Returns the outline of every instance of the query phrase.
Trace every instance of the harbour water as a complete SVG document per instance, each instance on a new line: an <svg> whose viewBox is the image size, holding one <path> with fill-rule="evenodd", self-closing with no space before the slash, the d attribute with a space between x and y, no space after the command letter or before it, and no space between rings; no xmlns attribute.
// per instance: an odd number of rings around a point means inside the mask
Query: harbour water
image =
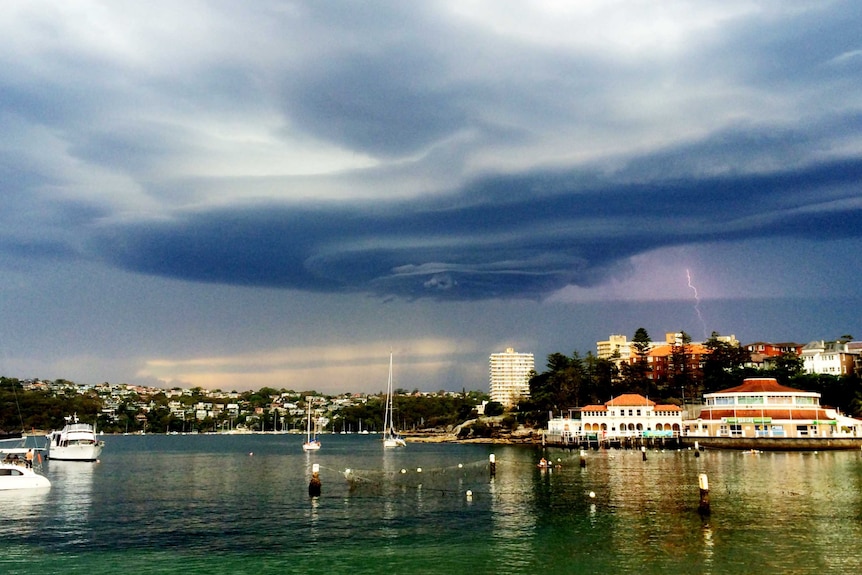
<svg viewBox="0 0 862 575"><path fill-rule="evenodd" d="M108 436L100 463L46 462L43 469L54 485L45 493L0 493L0 574L186 574L385 573L389 574L686 573L853 573L862 571L862 452L742 454L738 452L648 451L646 462L637 450L590 451L582 469L578 451L497 445L414 444L384 452L378 435L324 435L320 452L302 452L300 435L216 435L160 436ZM699 515L698 475L709 477L711 514ZM313 463L319 464L323 493L318 499L307 496ZM542 471L535 464L543 455L560 467ZM495 477L489 471L489 455L496 458Z"/></svg>

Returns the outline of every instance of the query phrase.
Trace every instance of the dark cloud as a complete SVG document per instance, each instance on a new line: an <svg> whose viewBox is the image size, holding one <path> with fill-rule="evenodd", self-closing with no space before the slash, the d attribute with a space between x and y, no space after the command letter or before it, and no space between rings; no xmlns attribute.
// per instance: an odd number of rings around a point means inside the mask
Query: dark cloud
<svg viewBox="0 0 862 575"><path fill-rule="evenodd" d="M318 136L355 149L385 156L398 156L412 153L469 126L465 111L459 106L452 87L442 88L422 78L433 78L437 73L432 62L417 54L388 55L385 59L357 55L346 57L336 65L312 70L308 75L290 78L287 91L292 93L292 102L287 108L296 125Z"/></svg>
<svg viewBox="0 0 862 575"><path fill-rule="evenodd" d="M16 343L30 373L54 356L53 376L105 381L107 365L120 380L140 372L139 358L207 358L240 350L418 339L472 340L480 387L487 351L519 341L541 352L591 347L610 332L632 334L635 328L701 330L688 302L644 306L649 301L689 295L684 272L694 271L712 329L769 338L767 325L794 325L808 338L832 337L827 331L858 297L862 161L861 157L862 9L854 2L705 3L694 10L687 3L565 3L307 1L103 3L97 11L50 0L10 3L0 24L0 237L5 341ZM713 307L716 297L758 297L764 301ZM766 303L782 295L809 297L808 311L796 302ZM779 340L795 337L790 331L771 331ZM272 386L285 386L282 374L273 374ZM165 379L186 377L168 368Z"/></svg>
<svg viewBox="0 0 862 575"><path fill-rule="evenodd" d="M595 171L534 171L511 177L498 176L477 180L457 195L420 200L301 206L273 202L184 213L172 219L105 228L94 243L99 256L129 270L196 281L277 287L325 292L362 292L410 298L479 299L506 297L541 297L567 285L591 286L619 270L626 258L661 247L706 242L727 242L775 236L842 239L862 235L862 204L857 182L862 181L862 160L850 159L771 172L631 181L632 174L603 175Z"/></svg>

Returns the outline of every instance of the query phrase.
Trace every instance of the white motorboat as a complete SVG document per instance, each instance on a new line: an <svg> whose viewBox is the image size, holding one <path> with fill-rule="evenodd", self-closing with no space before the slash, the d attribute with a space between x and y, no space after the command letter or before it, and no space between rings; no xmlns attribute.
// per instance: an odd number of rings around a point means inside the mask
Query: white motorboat
<svg viewBox="0 0 862 575"><path fill-rule="evenodd" d="M97 439L95 428L89 424L79 422L76 414L70 417L66 417L66 424L62 430L50 432L47 436L47 455L49 459L69 461L97 461L104 447L104 442Z"/></svg>
<svg viewBox="0 0 862 575"><path fill-rule="evenodd" d="M306 440L303 444L303 450L310 451L319 450L321 447L321 443L317 436L316 429L317 428L316 423L312 415L312 397L310 396L306 398L307 404L307 436ZM311 432L314 428L314 433Z"/></svg>
<svg viewBox="0 0 862 575"><path fill-rule="evenodd" d="M393 384L392 361L392 353L390 353L388 382L386 402L384 416L384 433L383 442L384 448L406 447L406 442L396 431L394 425Z"/></svg>
<svg viewBox="0 0 862 575"><path fill-rule="evenodd" d="M50 488L51 484L48 478L38 473L32 468L26 465L24 460L20 459L14 462L5 459L0 462L0 490L34 489L43 488Z"/></svg>

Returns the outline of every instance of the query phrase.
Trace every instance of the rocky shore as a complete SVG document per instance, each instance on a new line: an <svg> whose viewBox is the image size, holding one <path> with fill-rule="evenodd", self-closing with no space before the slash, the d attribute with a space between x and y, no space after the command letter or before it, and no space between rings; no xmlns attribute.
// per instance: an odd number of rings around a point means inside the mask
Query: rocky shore
<svg viewBox="0 0 862 575"><path fill-rule="evenodd" d="M524 427L511 431L499 429L494 429L488 436L481 436L470 433L463 433L461 426L449 431L433 431L425 430L421 431L405 432L401 434L407 442L418 443L463 443L486 444L542 444L542 431Z"/></svg>

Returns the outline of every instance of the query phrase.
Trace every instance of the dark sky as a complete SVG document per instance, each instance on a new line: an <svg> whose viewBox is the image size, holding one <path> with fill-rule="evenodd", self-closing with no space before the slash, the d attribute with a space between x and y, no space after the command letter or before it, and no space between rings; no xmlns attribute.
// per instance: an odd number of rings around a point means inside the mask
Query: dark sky
<svg viewBox="0 0 862 575"><path fill-rule="evenodd" d="M645 327L655 340L682 329L699 341L714 330L743 340L807 341L860 333L862 224L862 5L856 2L487 2L12 2L0 24L0 275L0 373L12 376L242 389L268 386L333 392L382 390L390 348L395 352L397 386L412 389L486 389L488 354L509 347L535 353L539 368L549 352L595 351L595 341Z"/></svg>

